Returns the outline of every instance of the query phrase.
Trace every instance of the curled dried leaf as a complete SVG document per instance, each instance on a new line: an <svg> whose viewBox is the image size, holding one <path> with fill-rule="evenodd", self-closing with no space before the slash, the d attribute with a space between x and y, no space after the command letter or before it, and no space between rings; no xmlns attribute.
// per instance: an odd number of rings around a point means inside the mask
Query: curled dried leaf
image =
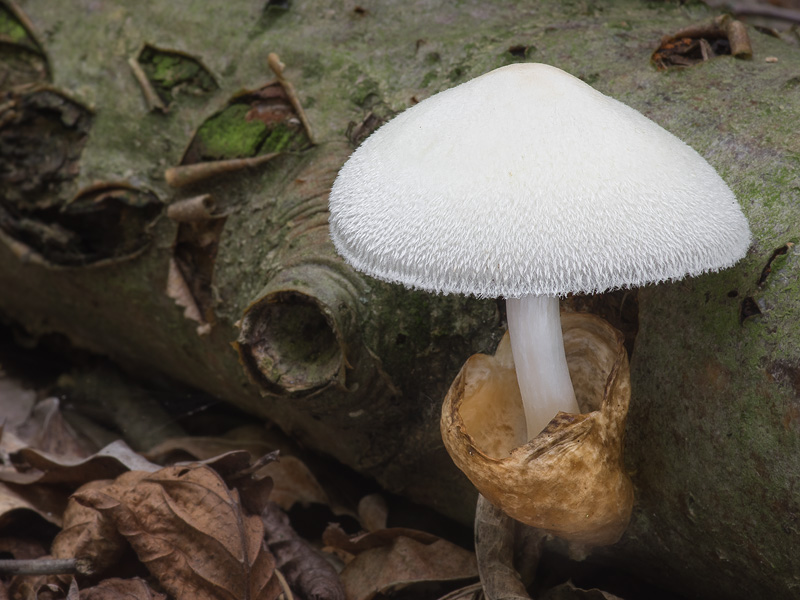
<svg viewBox="0 0 800 600"><path fill-rule="evenodd" d="M28 485L35 483L57 483L78 486L95 479L109 479L130 470L155 471L161 467L149 462L133 451L123 441L119 440L108 445L88 458L80 459L58 457L30 448L21 449L11 458L20 469L16 471L6 470L0 471L0 481Z"/></svg>
<svg viewBox="0 0 800 600"><path fill-rule="evenodd" d="M92 571L101 576L117 564L126 547L125 539L118 531L111 520L103 517L101 513L79 501L80 496L98 489L107 494L121 495L127 487L147 475L142 471L134 471L121 476L117 483L107 480L99 480L88 483L81 487L69 501L63 517L63 528L53 541L51 551L54 558L80 558L90 561Z"/></svg>
<svg viewBox="0 0 800 600"><path fill-rule="evenodd" d="M425 532L402 528L386 529L350 538L337 526L331 525L325 532L323 540L327 545L354 556L346 565L341 576L349 600L369 600L402 588L425 582L429 584L439 583L452 588L452 584L458 585L477 576L477 566L474 554L434 535Z"/></svg>
<svg viewBox="0 0 800 600"><path fill-rule="evenodd" d="M96 586L80 590L80 600L165 600L168 598L163 594L155 591L142 579L138 578L128 579L112 578L99 582Z"/></svg>
<svg viewBox="0 0 800 600"><path fill-rule="evenodd" d="M275 575L275 561L263 541L264 532L260 517L244 515L237 492L229 489L219 475L206 465L168 467L145 476L119 494L112 487L107 490L91 490L75 495L78 502L95 509L125 537L141 561L169 594L177 599L190 598L204 600L273 600L279 596L281 590Z"/></svg>

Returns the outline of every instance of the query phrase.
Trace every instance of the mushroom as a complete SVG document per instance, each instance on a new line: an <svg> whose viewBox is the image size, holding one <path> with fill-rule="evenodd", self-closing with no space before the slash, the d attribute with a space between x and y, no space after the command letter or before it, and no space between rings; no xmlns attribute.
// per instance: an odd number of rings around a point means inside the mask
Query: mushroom
<svg viewBox="0 0 800 600"><path fill-rule="evenodd" d="M743 257L750 243L749 227L732 192L718 174L695 150L632 108L597 91L579 79L549 65L525 63L503 67L435 95L406 110L370 136L342 167L330 194L330 234L339 253L355 268L378 279L435 292L506 298L513 357L527 425L527 439L534 438L558 412L579 413L564 353L557 297L575 293L591 293L677 279L729 267Z"/></svg>

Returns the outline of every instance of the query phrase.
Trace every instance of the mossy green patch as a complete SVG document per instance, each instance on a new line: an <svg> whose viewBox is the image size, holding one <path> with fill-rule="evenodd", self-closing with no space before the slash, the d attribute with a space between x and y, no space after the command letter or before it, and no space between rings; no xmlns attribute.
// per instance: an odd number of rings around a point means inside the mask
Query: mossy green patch
<svg viewBox="0 0 800 600"><path fill-rule="evenodd" d="M291 129L283 123L279 123L273 128L269 132L260 149L260 153L280 152L289 149L296 136L296 130Z"/></svg>
<svg viewBox="0 0 800 600"><path fill-rule="evenodd" d="M234 103L210 118L201 126L196 135L196 139L203 147L202 154L206 160L250 157L255 156L270 133L264 122L257 120L247 120L247 115L250 109L248 105L240 103Z"/></svg>
<svg viewBox="0 0 800 600"><path fill-rule="evenodd" d="M358 106L364 106L369 98L373 96L380 96L378 83L371 77L363 72L356 66L352 65L347 71L347 76L352 83L350 91L350 100Z"/></svg>
<svg viewBox="0 0 800 600"><path fill-rule="evenodd" d="M428 65L432 65L437 64L441 62L441 56L439 52L433 51L425 54L424 59L424 64Z"/></svg>
<svg viewBox="0 0 800 600"><path fill-rule="evenodd" d="M433 81L437 78L438 74L434 71L428 71L424 76L420 84L420 87L425 88Z"/></svg>
<svg viewBox="0 0 800 600"><path fill-rule="evenodd" d="M191 93L203 93L215 91L219 87L213 77L203 65L196 59L181 53L160 49L150 46L145 46L139 56L139 62L148 78L158 93L165 102L173 101L175 89L179 87Z"/></svg>
<svg viewBox="0 0 800 600"><path fill-rule="evenodd" d="M316 56L310 56L304 60L300 66L302 71L302 78L315 79L323 77L325 74L326 69L322 60Z"/></svg>
<svg viewBox="0 0 800 600"><path fill-rule="evenodd" d="M35 47L35 44L22 24L18 21L15 16L0 4L0 36L5 36L10 42Z"/></svg>

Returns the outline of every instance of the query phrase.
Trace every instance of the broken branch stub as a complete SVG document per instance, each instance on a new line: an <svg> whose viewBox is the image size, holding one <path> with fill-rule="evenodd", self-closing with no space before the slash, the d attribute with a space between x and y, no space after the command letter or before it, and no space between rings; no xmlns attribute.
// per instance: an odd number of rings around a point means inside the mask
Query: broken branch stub
<svg viewBox="0 0 800 600"><path fill-rule="evenodd" d="M735 20L728 15L721 15L711 21L686 27L672 34L662 37L659 47L653 52L651 59L659 70L675 67L687 67L723 55L731 55L740 59L751 59L752 49L746 27L741 21Z"/></svg>
<svg viewBox="0 0 800 600"><path fill-rule="evenodd" d="M624 428L630 396L630 373L623 335L597 316L578 313L563 313L562 318L565 352L577 399L583 414L576 415L560 412L538 436L519 446L520 429L526 427L508 336L502 340L494 356L478 354L468 359L446 396L442 410L441 431L447 449L456 464L490 502L521 522L568 540L578 548L612 544L618 540L627 526L633 505L633 487L622 460Z"/></svg>
<svg viewBox="0 0 800 600"><path fill-rule="evenodd" d="M349 364L348 353L355 331L356 318L352 313L352 295L342 284L341 278L323 265L300 265L282 272L272 279L262 291L258 300L249 307L242 318L241 333L237 346L242 361L249 375L272 393L281 394L311 393L331 385L346 387L346 368Z"/></svg>

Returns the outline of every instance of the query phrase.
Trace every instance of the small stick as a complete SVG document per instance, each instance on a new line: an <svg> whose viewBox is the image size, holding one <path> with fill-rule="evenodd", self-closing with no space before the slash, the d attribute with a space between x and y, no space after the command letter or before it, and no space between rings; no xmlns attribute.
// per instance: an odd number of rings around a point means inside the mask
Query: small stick
<svg viewBox="0 0 800 600"><path fill-rule="evenodd" d="M719 24L723 29L730 44L732 55L738 58L748 59L752 57L752 46L745 25L740 21L732 19L728 14L715 18L715 22Z"/></svg>
<svg viewBox="0 0 800 600"><path fill-rule="evenodd" d="M170 187L183 187L214 176L242 170L260 165L278 156L281 153L271 153L253 157L203 162L168 168L165 172L165 180Z"/></svg>
<svg viewBox="0 0 800 600"><path fill-rule="evenodd" d="M152 111L157 109L165 114L168 110L150 82L138 61L136 58L130 57L128 63L137 81L142 89L145 100L148 106L148 110Z"/></svg>
<svg viewBox="0 0 800 600"><path fill-rule="evenodd" d="M90 561L86 559L72 559L62 559L0 560L0 575L44 575L73 574L88 575L92 573Z"/></svg>
<svg viewBox="0 0 800 600"><path fill-rule="evenodd" d="M726 38L730 42L731 53L734 57L747 59L752 57L752 48L745 25L740 21L732 19L729 15L721 15L710 22L686 27L672 34L662 38L662 45L669 42L683 38L702 39Z"/></svg>
<svg viewBox="0 0 800 600"><path fill-rule="evenodd" d="M706 39L700 37L699 43L703 60L706 61L716 56L711 46Z"/></svg>
<svg viewBox="0 0 800 600"><path fill-rule="evenodd" d="M199 196L183 199L172 204L167 209L167 216L172 220L178 222L192 222L205 221L214 217L213 213L216 208L216 204L210 194L204 194Z"/></svg>
<svg viewBox="0 0 800 600"><path fill-rule="evenodd" d="M275 53L270 53L267 60L270 68L274 73L279 82L285 90L290 101L305 129L311 144L315 144L311 127L293 84L283 76L283 70L285 66L280 60L279 56Z"/></svg>

